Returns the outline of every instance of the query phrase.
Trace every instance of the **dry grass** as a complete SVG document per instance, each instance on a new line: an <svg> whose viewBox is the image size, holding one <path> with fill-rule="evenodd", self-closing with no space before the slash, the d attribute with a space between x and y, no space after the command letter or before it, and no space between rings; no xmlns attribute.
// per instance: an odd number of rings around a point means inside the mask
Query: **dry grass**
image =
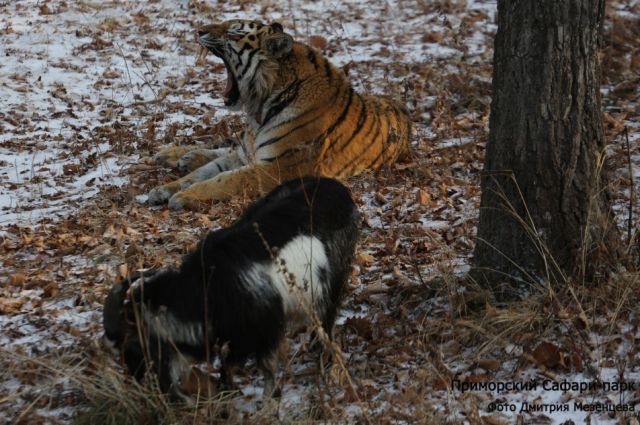
<svg viewBox="0 0 640 425"><path fill-rule="evenodd" d="M98 311L111 284L130 269L173 265L211 227L228 225L250 201L243 198L195 212L173 213L136 204L134 197L175 176L171 172L144 163L129 168L130 183L126 188L105 187L96 203L78 211L73 218L40 226L11 225L0 245L4 268L15 280L1 288L10 294L46 288L40 300L29 300L21 313L32 327L19 334L20 324L2 328L9 340L17 340L34 332L54 339L37 353L2 347L0 353L0 379L7 384L0 389L0 407L15 424L62 423L95 424L330 422L456 424L514 423L512 419L490 414L486 407L497 395L475 392L461 393L451 386L455 378L467 383L479 380L505 381L535 378L570 379L580 373L592 380L614 369L621 378L638 370L640 277L632 269L590 286L568 281L561 289L533 283L526 299L505 304L495 302L485 290L463 276L473 248L479 198L479 178L487 135L491 51L470 62L464 55L448 60L405 64L400 56L393 67L374 60L352 64L350 72L362 86L404 97L418 126L414 151L397 166L347 181L364 216L362 236L345 310L346 322L337 326L334 351L344 363L331 371L318 375L307 352L293 347L280 381L299 398L299 404L243 408L254 401L250 395L226 395L191 406L170 404L151 381L139 384L127 378L119 366L94 343L101 333L99 318L80 330L58 318L50 311L68 312L57 302L73 299L72 314ZM638 120L637 85L628 84L637 66L638 39L633 24L619 21L607 34L603 68L607 83L619 88L605 97L607 138L613 143L611 159L615 170L627 169L627 155L618 147L621 128ZM129 153L134 139L145 139L142 154L156 152L164 142L189 143L188 130L200 141L234 133L239 123L230 119L213 124L207 116L199 124L182 123L162 129L151 121L108 134L110 143ZM425 44L442 36L442 45L455 46L464 34L459 26L450 26L437 35L424 30ZM630 176L619 175L611 189L618 204L629 205L624 190L632 187ZM434 10L464 12L463 2L443 1L434 3ZM557 349L556 364L535 351L544 341ZM260 382L249 367L239 379L245 391ZM403 81L378 79L373 71L385 68L390 76L403 75ZM528 423L545 423L539 417L525 417ZM461 141L458 145L439 145L442 140ZM639 147L632 143L630 156L637 156ZM206 80L208 71L190 78ZM202 8L203 2L190 2L194 8ZM165 112L181 109L172 103ZM342 48L338 37L334 49ZM304 345L304 335L295 340ZM636 401L639 394L627 394Z"/></svg>

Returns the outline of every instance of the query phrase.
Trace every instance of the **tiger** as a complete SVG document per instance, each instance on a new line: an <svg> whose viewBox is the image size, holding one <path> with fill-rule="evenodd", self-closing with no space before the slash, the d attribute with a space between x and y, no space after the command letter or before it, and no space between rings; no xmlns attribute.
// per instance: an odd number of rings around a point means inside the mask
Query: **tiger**
<svg viewBox="0 0 640 425"><path fill-rule="evenodd" d="M240 141L231 147L208 149L176 147L164 149L155 158L161 163L177 163L180 168L189 172L184 177L153 189L147 196L151 204L160 204L168 201L169 209L193 208L204 202L228 200L239 195L254 196L265 193L283 181L302 176L317 175L341 179L393 163L407 151L412 133L412 122L405 107L385 96L360 94L355 91L345 73L331 63L315 48L293 39L278 22L265 24L259 21L235 19L209 25L197 30L197 39L202 48L221 59L227 71L227 81L222 95L227 109L245 111L244 128Z"/></svg>

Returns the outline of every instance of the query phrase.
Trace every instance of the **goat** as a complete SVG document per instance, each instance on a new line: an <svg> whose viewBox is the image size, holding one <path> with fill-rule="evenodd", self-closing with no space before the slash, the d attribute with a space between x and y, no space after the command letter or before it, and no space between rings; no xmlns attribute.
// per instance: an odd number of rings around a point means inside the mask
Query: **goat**
<svg viewBox="0 0 640 425"><path fill-rule="evenodd" d="M345 292L358 233L359 214L348 189L336 180L318 177L305 177L283 183L247 209L241 218L229 227L209 232L193 252L185 256L179 269L168 269L132 276L113 286L105 301L103 316L105 340L111 347L119 350L130 374L140 380L149 368L157 374L161 390L174 396L187 397L181 390L182 380L191 364L207 360L214 345L225 345L228 351L221 363L221 380L229 386L233 385L232 370L253 356L264 375L264 394L270 397L274 392L278 348L285 337L286 328L307 323L310 315L316 315L330 339L338 308Z"/></svg>

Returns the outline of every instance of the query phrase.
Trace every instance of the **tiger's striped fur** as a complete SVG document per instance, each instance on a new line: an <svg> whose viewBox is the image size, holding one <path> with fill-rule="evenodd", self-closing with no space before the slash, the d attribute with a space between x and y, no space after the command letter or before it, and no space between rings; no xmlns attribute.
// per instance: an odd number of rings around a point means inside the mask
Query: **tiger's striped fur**
<svg viewBox="0 0 640 425"><path fill-rule="evenodd" d="M319 175L341 178L354 175L392 163L407 149L411 135L411 122L404 107L385 97L356 93L345 74L334 66L319 52L310 46L297 42L276 23L268 25L248 20L231 20L205 27L199 31L199 43L222 59L227 69L228 81L223 94L226 106L232 109L245 109L247 128L238 147L214 150L199 149L186 153L167 150L160 153L161 160L183 155L177 163L192 172L178 180L153 190L148 197L152 203L160 203L169 199L170 208L180 209L202 201L227 199L243 193L253 195L270 190L282 181L302 175Z"/></svg>

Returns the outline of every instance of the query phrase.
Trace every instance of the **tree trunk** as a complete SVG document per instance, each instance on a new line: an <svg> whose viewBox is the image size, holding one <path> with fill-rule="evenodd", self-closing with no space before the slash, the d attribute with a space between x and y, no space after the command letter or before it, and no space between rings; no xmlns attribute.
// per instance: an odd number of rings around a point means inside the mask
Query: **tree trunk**
<svg viewBox="0 0 640 425"><path fill-rule="evenodd" d="M572 278L592 279L608 259L616 261L618 238L604 184L603 164L605 143L601 115L599 48L604 16L605 0L498 0L498 28L495 45L490 131L481 185L482 193L477 241L472 276L500 293L502 287L510 291L521 284L549 281L554 284L563 283Z"/></svg>

